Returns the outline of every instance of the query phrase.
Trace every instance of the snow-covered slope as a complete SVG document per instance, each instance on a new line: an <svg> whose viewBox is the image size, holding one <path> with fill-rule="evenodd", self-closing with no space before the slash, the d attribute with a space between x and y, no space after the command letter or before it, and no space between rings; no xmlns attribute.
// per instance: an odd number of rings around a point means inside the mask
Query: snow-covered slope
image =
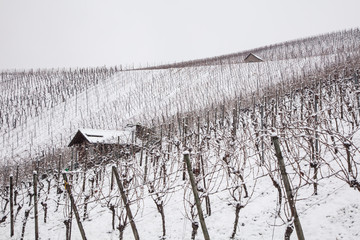
<svg viewBox="0 0 360 240"><path fill-rule="evenodd" d="M336 37L336 48L318 43L309 56L294 47L294 55L287 58L280 54L271 61L244 63L233 61L213 65L120 71L64 96L54 106L28 110L29 114L14 126L1 127L0 150L3 185L0 192L0 238L10 239L10 216L8 179L10 173L16 178L15 231L14 239L33 239L35 226L32 177L28 173L36 169L39 177L39 234L42 239L66 239L66 227L72 215L72 239L82 239L66 191L70 185L87 239L133 239L132 231L126 216L125 205L113 176L112 166L118 171L141 239L181 239L190 239L197 228L196 239L203 239L198 213L183 158L183 152L189 152L207 226L211 239L229 239L233 233L235 239L283 239L286 229L294 223L271 137L278 136L298 213L306 239L358 239L360 232L357 227L360 218L359 149L360 140L359 81L360 55L356 33L353 38L345 34L344 48L352 51L341 51L341 41ZM91 128L120 130L127 125L139 122L152 128L160 142L145 141L138 153L119 154L116 149L104 156L90 148L86 158L79 159L74 150L65 147L79 128ZM300 42L302 50L314 48ZM69 182L64 182L59 170L67 176ZM237 206L239 210L238 222L234 225ZM21 165L30 159L35 161L28 165ZM296 52L301 52L303 57L294 57ZM20 116L12 111L8 116ZM274 52L266 48L266 55ZM103 164L86 164L103 161ZM292 47L284 46L290 53ZM36 86L28 94L36 92ZM295 229L291 237L296 238ZM19 173L15 166L20 165Z"/></svg>
<svg viewBox="0 0 360 240"><path fill-rule="evenodd" d="M266 91L272 90L273 85L283 81L283 86L315 70L319 71L323 68L335 62L339 56L326 56L275 61L269 61L258 63L246 63L184 68L176 69L127 71L119 72L108 79L103 80L49 109L44 109L38 116L30 117L22 124L11 130L3 130L0 140L0 159L5 163L21 162L22 159L35 157L43 151L50 152L53 148L66 147L71 138L79 128L121 129L127 125L139 122L145 124L155 119L167 118L181 112L195 111L206 108L214 104L218 104L239 96L246 101L252 99L254 94L259 97L265 95Z"/></svg>

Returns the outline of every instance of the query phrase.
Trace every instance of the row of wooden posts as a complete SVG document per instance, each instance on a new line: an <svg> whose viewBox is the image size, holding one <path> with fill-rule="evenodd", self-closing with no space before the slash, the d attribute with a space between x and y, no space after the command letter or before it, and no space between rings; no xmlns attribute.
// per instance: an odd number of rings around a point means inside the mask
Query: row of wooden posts
<svg viewBox="0 0 360 240"><path fill-rule="evenodd" d="M294 218L294 223L297 235L299 240L303 240L304 236L299 218L297 212L290 183L286 171L284 160L281 153L279 141L277 136L272 136L272 141L274 144L276 156L278 160L279 165L282 178L284 184L289 205L292 215ZM201 203L194 176L192 170L192 166L190 160L189 152L184 152L184 162L186 165L196 205L203 234L205 240L210 240L210 238L206 225L201 205ZM125 206L127 216L128 216L134 237L134 239L139 240L140 238L138 232L128 201L122 182L117 171L116 166L112 166L112 173L116 180L123 201ZM64 185L71 202L71 208L74 213L82 239L85 240L87 239L74 198L72 194L71 187L67 178L66 172L63 172ZM37 173L35 170L33 174L34 206L35 234L35 240L39 240L38 208L37 207L38 203L37 184ZM10 174L10 237L14 236L14 217L13 176ZM71 235L67 233L67 239L70 239ZM21 240L24 236L24 230L23 228Z"/></svg>

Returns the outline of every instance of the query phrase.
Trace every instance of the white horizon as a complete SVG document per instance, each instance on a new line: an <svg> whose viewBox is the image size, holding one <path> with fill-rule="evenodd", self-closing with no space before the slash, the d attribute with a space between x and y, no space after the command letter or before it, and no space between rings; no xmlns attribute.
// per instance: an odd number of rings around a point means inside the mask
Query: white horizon
<svg viewBox="0 0 360 240"><path fill-rule="evenodd" d="M327 0L292 2L283 0L269 1L262 0L249 2L228 0L224 1L191 1L171 2L163 0L146 1L84 0L74 1L66 0L58 2L45 0L16 0L10 1L0 0L0 70L92 67L107 66L140 66L164 64L216 56L233 53L296 39L359 27L360 18L357 12L360 7L360 2L355 0Z"/></svg>

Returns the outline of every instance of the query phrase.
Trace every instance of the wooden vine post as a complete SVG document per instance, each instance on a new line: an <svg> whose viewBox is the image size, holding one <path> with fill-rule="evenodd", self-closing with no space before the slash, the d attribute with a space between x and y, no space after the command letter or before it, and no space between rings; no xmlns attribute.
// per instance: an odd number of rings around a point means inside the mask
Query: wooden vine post
<svg viewBox="0 0 360 240"><path fill-rule="evenodd" d="M19 165L17 165L16 169L15 182L15 186L19 185L18 184L19 170Z"/></svg>
<svg viewBox="0 0 360 240"><path fill-rule="evenodd" d="M63 172L63 178L65 183L65 188L69 196L71 202L71 206L75 215L78 226L83 240L85 240L87 239L85 233L85 232L80 219L79 213L75 204L75 201L72 195L71 189L71 185L69 185L67 177L65 172Z"/></svg>
<svg viewBox="0 0 360 240"><path fill-rule="evenodd" d="M71 206L70 211L70 216L67 220L68 228L67 236L67 240L71 240L71 238L72 232L71 234L72 228L72 226L73 210ZM75 162L77 162L77 152L73 150L75 149L73 148L72 148L72 154L70 167L70 171L73 171L74 169L74 159L75 157ZM73 176L71 173L70 178L70 183L74 182L73 181Z"/></svg>
<svg viewBox="0 0 360 240"><path fill-rule="evenodd" d="M14 207L13 198L14 200L13 193L13 175L10 175L10 236L11 238L14 234L14 220L13 205Z"/></svg>
<svg viewBox="0 0 360 240"><path fill-rule="evenodd" d="M318 107L319 95L315 95L315 101L314 105L315 115L315 128L314 126L315 132L315 151L314 158L315 156L314 169L314 177L313 175L314 183L314 194L317 195L318 193L318 188L317 177L319 165L319 143L317 130L318 126L318 115L317 117L318 111Z"/></svg>
<svg viewBox="0 0 360 240"><path fill-rule="evenodd" d="M260 155L261 164L264 164L265 160L264 159L264 107L262 103L260 107L261 121L261 136L260 134L261 138L261 153ZM266 103L265 100L264 102Z"/></svg>
<svg viewBox="0 0 360 240"><path fill-rule="evenodd" d="M360 116L360 104L359 91L358 93L359 87L359 79L357 74L355 72L354 75L354 79L356 91L357 109L358 107L359 114L359 118Z"/></svg>
<svg viewBox="0 0 360 240"><path fill-rule="evenodd" d="M133 233L135 239L138 240L140 239L133 217L129 204L128 200L126 195L121 181L118 173L116 169L116 166L113 166L112 169L113 175L114 175L118 185L122 199L124 203L126 210L127 215L129 219L130 223Z"/></svg>
<svg viewBox="0 0 360 240"><path fill-rule="evenodd" d="M184 152L184 161L186 162L187 168L194 196L199 216L199 218L204 237L205 240L210 240L209 234L207 229L203 214L201 206L201 204L199 196L196 185L194 176L192 171L192 167L190 161L189 154L188 152Z"/></svg>
<svg viewBox="0 0 360 240"><path fill-rule="evenodd" d="M279 141L277 136L272 136L272 141L274 145L275 149L276 156L278 160L278 162L280 169L282 178L286 191L287 198L288 200L292 215L294 218L294 223L298 239L301 240L305 240L304 236L300 221L298 215L295 205L295 203L289 179L288 178L285 166L284 160L281 153Z"/></svg>
<svg viewBox="0 0 360 240"><path fill-rule="evenodd" d="M37 173L35 170L33 173L33 182L34 200L34 208L35 226L35 240L38 240L39 238L38 218L38 201L37 184Z"/></svg>

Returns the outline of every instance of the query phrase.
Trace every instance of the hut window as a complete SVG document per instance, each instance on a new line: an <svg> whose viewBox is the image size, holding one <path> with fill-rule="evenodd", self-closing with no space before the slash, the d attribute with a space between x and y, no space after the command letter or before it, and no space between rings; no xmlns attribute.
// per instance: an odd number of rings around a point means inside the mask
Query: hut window
<svg viewBox="0 0 360 240"><path fill-rule="evenodd" d="M86 136L91 137L104 137L101 135L96 135L86 134Z"/></svg>

